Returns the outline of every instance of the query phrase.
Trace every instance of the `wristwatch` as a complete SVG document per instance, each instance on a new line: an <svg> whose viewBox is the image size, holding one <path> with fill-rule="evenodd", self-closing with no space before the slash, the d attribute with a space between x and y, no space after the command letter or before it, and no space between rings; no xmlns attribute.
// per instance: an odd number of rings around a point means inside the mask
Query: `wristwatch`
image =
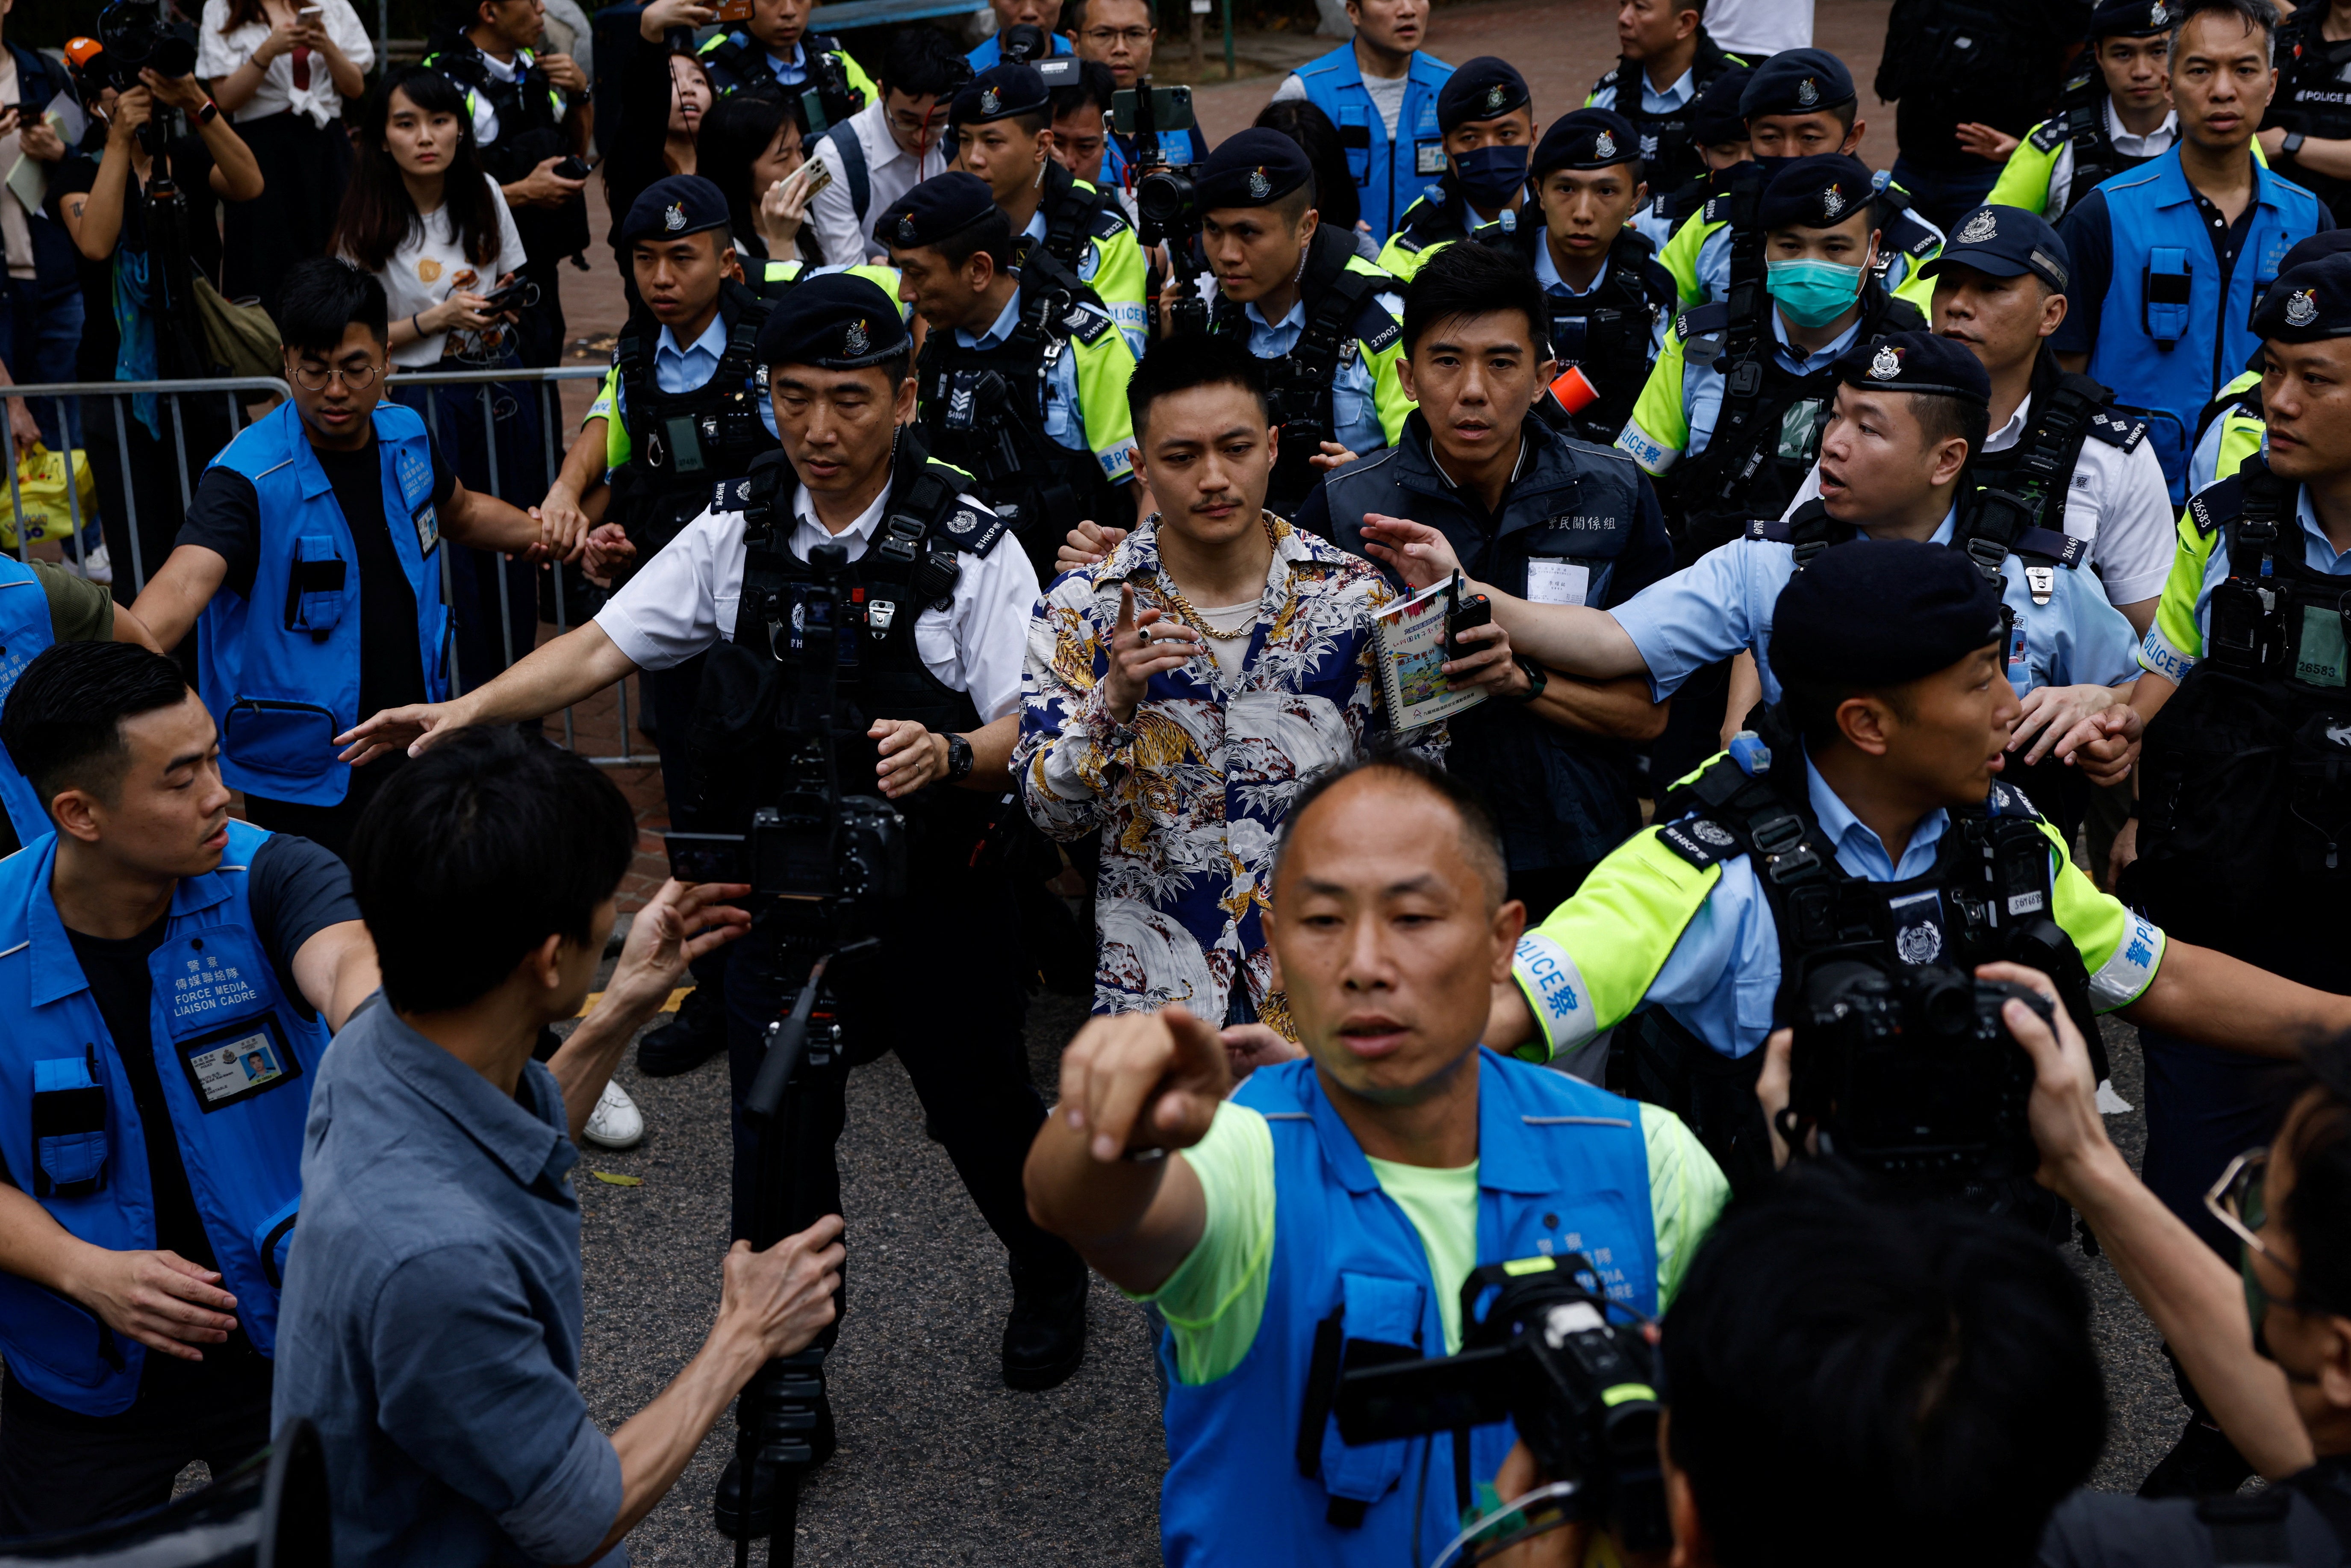
<svg viewBox="0 0 2351 1568"><path fill-rule="evenodd" d="M1531 703L1541 695L1547 686L1548 674L1544 666L1523 654L1516 654L1513 659L1527 677L1531 685L1527 691L1517 695L1515 699L1521 703Z"/></svg>
<svg viewBox="0 0 2351 1568"><path fill-rule="evenodd" d="M2287 131L2282 140L2279 157L2290 161L2296 159L2306 137L2299 130Z"/></svg>
<svg viewBox="0 0 2351 1568"><path fill-rule="evenodd" d="M946 736L947 750L947 764L946 781L953 782L959 781L968 777L975 768L974 748L963 735L950 733Z"/></svg>
<svg viewBox="0 0 2351 1568"><path fill-rule="evenodd" d="M207 96L206 101L197 112L195 118L196 123L200 126L208 126L218 117L221 111L216 102Z"/></svg>

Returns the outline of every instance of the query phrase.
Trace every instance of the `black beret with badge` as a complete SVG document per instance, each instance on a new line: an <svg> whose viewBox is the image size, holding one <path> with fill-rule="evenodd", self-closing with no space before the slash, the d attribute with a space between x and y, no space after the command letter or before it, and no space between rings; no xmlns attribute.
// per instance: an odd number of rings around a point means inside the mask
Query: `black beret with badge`
<svg viewBox="0 0 2351 1568"><path fill-rule="evenodd" d="M1440 90L1436 109L1440 130L1448 133L1462 124L1498 118L1530 105L1531 96L1525 80L1515 68L1497 57L1477 57L1458 68Z"/></svg>
<svg viewBox="0 0 2351 1568"><path fill-rule="evenodd" d="M1196 206L1200 211L1265 206L1290 195L1311 179L1311 167L1299 143L1278 131L1252 127L1225 140L1199 167L1195 178Z"/></svg>
<svg viewBox="0 0 2351 1568"><path fill-rule="evenodd" d="M872 279L850 273L827 273L810 277L794 287L777 303L760 331L755 346L759 362L769 367L796 364L837 371L859 370L883 363L906 353L912 344L896 303Z"/></svg>
<svg viewBox="0 0 2351 1568"><path fill-rule="evenodd" d="M873 224L873 237L886 249L914 249L930 247L974 225L997 209L989 186L977 176L963 171L950 171L918 184L882 212Z"/></svg>
<svg viewBox="0 0 2351 1568"><path fill-rule="evenodd" d="M1905 331L1889 335L1875 342L1857 344L1838 359L1833 367L1843 383L1856 388L1947 396L1988 408L1991 392L1988 375L1980 361L1959 342L1926 331Z"/></svg>
<svg viewBox="0 0 2351 1568"><path fill-rule="evenodd" d="M1827 684L1865 689L1902 685L1944 670L2006 635L2001 592L1964 551L1922 541L1855 539L1821 551L1790 579L1775 604L1769 659L1781 684Z"/></svg>
<svg viewBox="0 0 2351 1568"><path fill-rule="evenodd" d="M1044 80L1033 66L1018 62L1000 64L980 73L956 92L951 103L949 117L957 125L977 124L1024 114L1050 113L1050 96Z"/></svg>
<svg viewBox="0 0 2351 1568"><path fill-rule="evenodd" d="M2351 336L2351 255L2337 253L2283 271L2270 287L2253 319L2253 330L2261 339L2297 344Z"/></svg>
<svg viewBox="0 0 2351 1568"><path fill-rule="evenodd" d="M726 226L732 218L725 193L711 181L693 174L669 175L647 186L631 205L617 238L623 246L640 241L674 239Z"/></svg>
<svg viewBox="0 0 2351 1568"><path fill-rule="evenodd" d="M1759 210L1759 221L1766 230L1789 227L1828 228L1847 221L1875 197L1875 183L1871 172L1856 159L1839 153L1784 160L1765 186Z"/></svg>
<svg viewBox="0 0 2351 1568"><path fill-rule="evenodd" d="M1993 277L2014 277L2032 272L2058 292L2067 288L2071 257L2056 230L2037 214L2008 205L1984 205L1972 210L1957 225L1940 254L1919 266L1919 275L1932 277L1946 265L1959 265Z"/></svg>
<svg viewBox="0 0 2351 1568"><path fill-rule="evenodd" d="M2114 37L2146 37L2167 33L2181 15L2179 0L2100 0L2092 12L2087 36L2092 40Z"/></svg>
<svg viewBox="0 0 2351 1568"><path fill-rule="evenodd" d="M1836 55L1819 48L1801 48L1774 53L1759 64L1741 94L1740 108L1744 119L1809 114L1856 101L1856 92L1851 74Z"/></svg>
<svg viewBox="0 0 2351 1568"><path fill-rule="evenodd" d="M1624 163L1639 156L1638 136L1629 120L1609 110L1586 108L1574 110L1555 122L1543 136L1530 164L1530 173L1538 179L1555 169L1596 170Z"/></svg>

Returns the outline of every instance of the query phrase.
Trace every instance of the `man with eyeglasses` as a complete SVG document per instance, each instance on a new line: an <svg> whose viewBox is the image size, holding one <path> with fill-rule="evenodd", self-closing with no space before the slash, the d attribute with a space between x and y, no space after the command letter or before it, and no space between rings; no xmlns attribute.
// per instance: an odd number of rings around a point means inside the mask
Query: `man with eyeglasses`
<svg viewBox="0 0 2351 1568"><path fill-rule="evenodd" d="M2043 1158L2037 1178L2078 1210L2228 1436L2272 1485L2253 1496L2146 1499L2081 1490L2058 1508L2039 1547L2041 1568L2152 1568L2238 1563L2332 1568L2351 1558L2351 1037L2309 1046L2302 1061L2302 1083L2271 1144L2239 1155L2203 1196L2203 1210L2224 1229L2238 1263L2234 1269L2137 1178L2105 1132L2086 1045L2063 1008L2054 1009L2055 1030L2022 1003L2008 1003L2004 1021L2036 1065L2030 1120ZM1767 1113L1785 1092L1785 1034L1774 1039L1762 1093ZM2011 966L1990 966L1978 973L2055 994L2046 977Z"/></svg>
<svg viewBox="0 0 2351 1568"><path fill-rule="evenodd" d="M360 813L392 769L380 766L357 772L338 759L333 737L381 707L444 697L450 614L441 597L440 540L538 559L578 553L577 520L549 521L465 487L444 464L420 415L384 398L388 305L380 281L338 259L311 258L287 272L277 319L293 399L238 434L203 474L173 552L141 595L133 612L166 649L178 645L201 615L198 690L220 727L222 778L245 794L246 819L273 831L298 834L341 855Z"/></svg>
<svg viewBox="0 0 2351 1568"><path fill-rule="evenodd" d="M1158 33L1148 0L1074 0L1065 10L1064 20L1075 31L1078 57L1108 67L1115 91L1147 90ZM1100 184L1124 188L1137 156L1136 139L1131 127L1112 131L1104 149ZM1206 144L1195 130L1159 133L1160 148L1165 161L1176 166L1196 162L1206 155Z"/></svg>
<svg viewBox="0 0 2351 1568"><path fill-rule="evenodd" d="M831 182L809 202L807 218L828 265L852 266L880 258L871 235L873 219L914 186L943 172L950 148L942 145L950 102L973 71L946 36L928 26L906 26L893 35L881 63L879 99L814 141L809 156L823 165Z"/></svg>

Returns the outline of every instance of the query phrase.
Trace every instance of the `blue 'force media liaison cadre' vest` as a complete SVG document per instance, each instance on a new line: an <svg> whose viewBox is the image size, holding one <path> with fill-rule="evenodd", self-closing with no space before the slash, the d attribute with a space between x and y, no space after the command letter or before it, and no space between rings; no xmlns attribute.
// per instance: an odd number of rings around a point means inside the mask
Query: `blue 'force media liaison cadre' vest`
<svg viewBox="0 0 2351 1568"><path fill-rule="evenodd" d="M1437 96L1455 68L1420 51L1413 55L1395 138L1389 136L1384 118L1366 89L1352 40L1295 71L1310 99L1338 126L1351 172L1360 191L1361 214L1376 241L1386 242L1399 215L1447 169L1443 133L1437 118Z"/></svg>
<svg viewBox="0 0 2351 1568"><path fill-rule="evenodd" d="M1320 1327L1338 1311L1344 1338L1405 1347L1415 1356L1445 1354L1444 1326L1424 1244L1405 1211L1384 1193L1351 1131L1321 1091L1311 1061L1257 1071L1233 1098L1266 1116L1272 1134L1276 1203L1268 1291L1258 1334L1237 1369L1205 1385L1179 1382L1164 1334L1161 1354L1170 1372L1165 1416L1169 1460L1162 1498L1163 1552L1173 1568L1261 1562L1302 1568L1431 1561L1458 1531L1451 1434L1348 1448L1326 1416L1317 1479L1301 1473L1300 1428ZM1596 1266L1611 1298L1647 1314L1656 1312L1657 1254L1649 1166L1637 1105L1564 1074L1479 1050L1478 1265L1577 1251ZM1472 1429L1471 1474L1490 1481L1516 1440L1507 1420ZM1413 1538L1416 1496L1426 1476L1417 1541Z"/></svg>
<svg viewBox="0 0 2351 1568"><path fill-rule="evenodd" d="M272 1354L279 1287L298 1206L300 1157L312 1076L329 1039L322 1019L304 1019L281 990L249 907L247 868L270 834L232 820L221 866L174 889L163 940L150 958L150 1027L156 1070L196 1208L241 1328L262 1354ZM57 842L52 834L0 862L0 1149L12 1180L76 1238L108 1250L145 1250L159 1245L145 1136L119 1053L50 895ZM146 1349L112 1333L84 1308L26 1280L0 1271L0 1350L13 1376L37 1396L85 1416L119 1415L136 1398Z"/></svg>
<svg viewBox="0 0 2351 1568"><path fill-rule="evenodd" d="M199 644L199 693L221 727L221 774L229 786L270 800L315 806L339 805L349 792L350 767L337 760L333 737L358 723L361 666L359 559L351 530L290 402L240 433L213 461L251 481L260 507L258 549L252 593L216 592L204 612ZM444 701L446 612L442 601L432 453L423 420L413 410L386 401L373 413L386 527L413 592L427 701Z"/></svg>
<svg viewBox="0 0 2351 1568"><path fill-rule="evenodd" d="M0 556L0 706L4 704L28 663L53 643L54 629L47 595L35 573L27 566ZM27 844L52 830L44 803L5 751L0 749L0 810L5 810L19 844Z"/></svg>
<svg viewBox="0 0 2351 1568"><path fill-rule="evenodd" d="M2175 148L2137 169L2101 183L2112 237L2112 272L2085 371L2148 417L2149 439L2167 476L2174 507L2183 503L2196 415L2244 367L2260 343L2250 324L2253 309L2294 244L2331 225L2331 218L2314 196L2253 160L2255 210L2223 294L2213 246Z"/></svg>

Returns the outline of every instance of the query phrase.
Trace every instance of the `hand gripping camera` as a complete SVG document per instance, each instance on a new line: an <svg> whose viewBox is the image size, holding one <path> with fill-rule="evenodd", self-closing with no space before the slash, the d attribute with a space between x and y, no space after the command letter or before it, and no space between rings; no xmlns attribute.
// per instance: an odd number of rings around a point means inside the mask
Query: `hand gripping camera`
<svg viewBox="0 0 2351 1568"><path fill-rule="evenodd" d="M1197 130L1190 87L1154 87L1145 80L1138 88L1113 91L1110 129L1134 137L1134 181L1138 220L1137 239L1147 251L1165 244L1171 269L1183 287L1168 326L1175 332L1206 332L1208 309L1197 288L1202 267L1197 252L1200 221L1192 163L1175 164L1165 154L1163 136Z"/></svg>
<svg viewBox="0 0 2351 1568"><path fill-rule="evenodd" d="M2042 996L2020 986L1983 980L1948 966L1884 967L1865 960L1841 957L1823 964L1807 977L1795 1017L1790 1104L1779 1113L1779 1129L1793 1149L1817 1126L1823 1149L1904 1186L1948 1187L2030 1175L2039 1164L2027 1117L2035 1069L2000 1016L2008 998L2022 999L2054 1026L2054 1009Z"/></svg>
<svg viewBox="0 0 2351 1568"><path fill-rule="evenodd" d="M1463 1349L1453 1356L1391 1362L1347 1370L1340 1378L1334 1406L1343 1440L1361 1445L1452 1430L1457 1456L1466 1456L1468 1428L1510 1417L1565 1502L1556 1518L1536 1514L1505 1535L1475 1544L1462 1561L1471 1563L1560 1524L1583 1520L1612 1525L1630 1551L1658 1550L1672 1543L1656 1438L1660 1406L1651 1384L1653 1354L1640 1326L1599 1291L1597 1273L1581 1254L1517 1260L1478 1269L1462 1286Z"/></svg>

